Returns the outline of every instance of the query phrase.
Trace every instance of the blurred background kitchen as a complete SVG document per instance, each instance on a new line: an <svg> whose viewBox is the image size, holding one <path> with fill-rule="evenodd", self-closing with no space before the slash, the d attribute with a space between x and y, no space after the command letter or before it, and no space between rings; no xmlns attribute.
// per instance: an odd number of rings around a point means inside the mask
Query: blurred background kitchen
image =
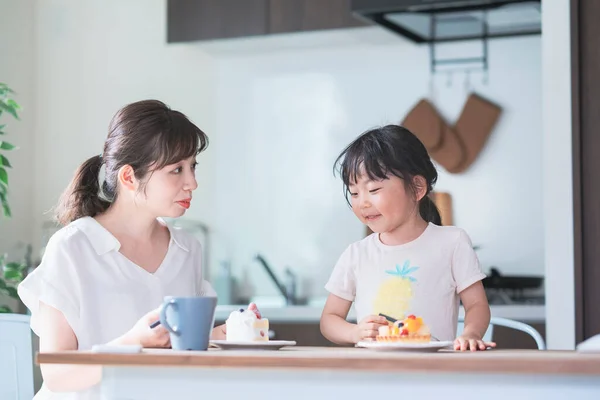
<svg viewBox="0 0 600 400"><path fill-rule="evenodd" d="M486 284L494 315L526 321L545 333L547 294L561 295L560 283L549 289L544 283L552 273L556 283L571 256L570 249L548 248L548 235L563 235L561 226L546 224L549 218L565 221L564 198L570 198L569 171L562 168L571 159L565 136L543 127L561 127L561 104L543 99L550 92L560 102L568 77L562 77L561 48L557 39L565 1L496 1L498 7L479 7L480 1L468 1L474 9L434 16L424 9L417 15L409 6L422 3L440 7L449 1L378 1L323 0L190 0L24 1L0 0L0 81L11 85L22 108L20 121L2 120L18 150L11 152L10 195L13 217L0 221L0 251L35 268L49 236L55 231L50 211L78 165L87 158L101 152L110 118L124 104L146 98L157 98L186 114L211 137L209 149L198 157L198 187L191 208L177 224L193 232L204 245L207 276L219 293L220 319L232 308L256 299L273 323L273 335L287 339L297 331L310 344L322 344L317 324L326 294L324 285L339 255L350 243L366 236L366 231L345 203L340 179L333 176L332 167L337 154L362 131L378 125L402 122L422 98L434 106L450 126L458 121L468 98L474 93L495 105L499 113L472 165L462 172L451 172L438 163L439 179L436 188L447 221L465 229L472 239L485 272L491 275ZM565 184L563 197L552 196L547 180ZM548 345L560 347L571 339L557 332ZM532 346L511 337L504 342L516 347ZM540 32L548 24L555 26L554 32ZM573 290L567 279L563 290Z"/></svg>

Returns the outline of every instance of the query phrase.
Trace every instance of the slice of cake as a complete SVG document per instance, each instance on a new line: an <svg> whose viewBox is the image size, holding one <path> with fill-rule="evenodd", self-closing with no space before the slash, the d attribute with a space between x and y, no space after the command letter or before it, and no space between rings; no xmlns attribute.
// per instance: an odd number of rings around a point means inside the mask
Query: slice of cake
<svg viewBox="0 0 600 400"><path fill-rule="evenodd" d="M405 320L397 320L379 328L378 334L376 337L376 341L381 342L400 342L423 343L427 343L431 341L431 336L429 328L423 321L421 317L417 317L414 315L409 315Z"/></svg>
<svg viewBox="0 0 600 400"><path fill-rule="evenodd" d="M232 312L226 322L226 340L239 342L260 341L268 341L269 321L265 318L259 318L254 311L241 309Z"/></svg>

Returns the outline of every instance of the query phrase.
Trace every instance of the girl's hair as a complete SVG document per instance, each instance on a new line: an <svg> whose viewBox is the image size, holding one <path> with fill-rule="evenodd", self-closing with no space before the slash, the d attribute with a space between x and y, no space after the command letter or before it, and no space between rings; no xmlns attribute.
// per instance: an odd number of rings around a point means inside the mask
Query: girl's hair
<svg viewBox="0 0 600 400"><path fill-rule="evenodd" d="M338 167L343 181L346 200L350 205L349 192L349 185L357 180L363 170L371 180L383 180L392 174L402 179L412 193L416 193L416 188L413 179L416 175L424 178L426 182L426 193L419 203L419 211L422 218L437 225L441 225L441 217L436 206L429 196L437 180L437 172L425 147L420 140L407 129L397 125L389 125L370 130L361 135L343 150L334 163L334 174Z"/></svg>
<svg viewBox="0 0 600 400"><path fill-rule="evenodd" d="M196 155L205 150L208 145L208 139L204 132L197 127L183 113L171 109L162 102L155 100L144 100L127 105L119 110L112 118L102 154L91 157L78 168L72 180L64 192L55 210L55 217L59 223L65 225L81 217L94 216L107 210L117 196L117 175L120 168L126 165L132 166L136 179L142 180L153 171ZM105 165L105 179L100 187L99 174L102 165Z"/></svg>

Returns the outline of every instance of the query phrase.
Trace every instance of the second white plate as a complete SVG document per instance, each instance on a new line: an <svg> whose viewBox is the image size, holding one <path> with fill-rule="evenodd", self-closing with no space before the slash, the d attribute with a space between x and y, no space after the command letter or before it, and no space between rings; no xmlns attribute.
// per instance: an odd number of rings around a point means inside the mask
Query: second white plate
<svg viewBox="0 0 600 400"><path fill-rule="evenodd" d="M435 352L444 348L450 348L454 342L450 341L433 341L426 343L414 343L392 342L361 341L356 344L356 347L361 347L375 350L390 351L407 351L430 352Z"/></svg>

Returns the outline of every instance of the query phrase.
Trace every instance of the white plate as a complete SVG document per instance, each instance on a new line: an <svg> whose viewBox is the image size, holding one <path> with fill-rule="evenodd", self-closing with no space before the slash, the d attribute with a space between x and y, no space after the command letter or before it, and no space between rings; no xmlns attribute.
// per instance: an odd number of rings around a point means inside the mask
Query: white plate
<svg viewBox="0 0 600 400"><path fill-rule="evenodd" d="M429 352L435 352L441 349L450 347L453 343L452 341L431 341L427 343L414 343L392 342L361 341L356 344L356 347L361 347L375 350L388 351L406 351Z"/></svg>
<svg viewBox="0 0 600 400"><path fill-rule="evenodd" d="M224 350L277 350L283 347L290 346L295 346L297 342L293 341L276 340L266 341L240 342L223 340L222 340L211 340L210 343Z"/></svg>

